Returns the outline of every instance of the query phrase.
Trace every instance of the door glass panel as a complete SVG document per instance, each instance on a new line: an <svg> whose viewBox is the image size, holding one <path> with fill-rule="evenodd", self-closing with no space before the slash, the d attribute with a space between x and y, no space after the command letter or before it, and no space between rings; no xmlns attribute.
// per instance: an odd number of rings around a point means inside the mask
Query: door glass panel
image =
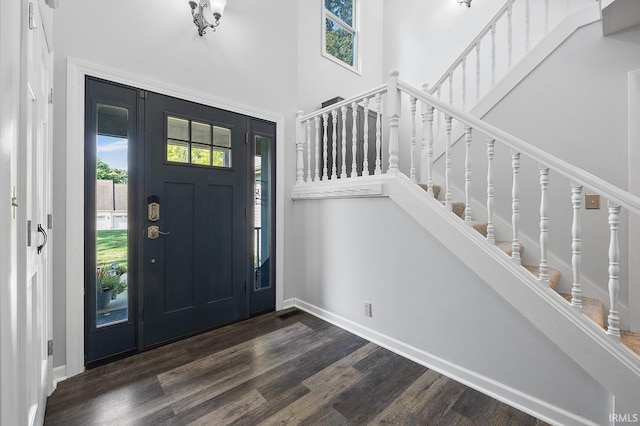
<svg viewBox="0 0 640 426"><path fill-rule="evenodd" d="M271 139L263 136L255 136L255 142L254 177L255 175L254 188L254 268L254 290L266 289L271 287L270 273L271 237L272 232L271 227L272 220L271 215L271 200L273 188L271 178Z"/></svg>
<svg viewBox="0 0 640 426"><path fill-rule="evenodd" d="M169 140L167 144L167 160L171 162L185 163L189 163L189 142L184 142L172 140Z"/></svg>
<svg viewBox="0 0 640 426"><path fill-rule="evenodd" d="M213 147L213 166L222 167L231 167L231 150L223 148Z"/></svg>
<svg viewBox="0 0 640 426"><path fill-rule="evenodd" d="M211 165L211 147L207 145L192 144L191 155L192 163L202 165Z"/></svg>
<svg viewBox="0 0 640 426"><path fill-rule="evenodd" d="M203 123L196 122L192 122L192 141L201 143L209 145L211 144L211 125Z"/></svg>
<svg viewBox="0 0 640 426"><path fill-rule="evenodd" d="M167 123L168 139L178 139L186 141L189 141L189 120L180 119L175 117L168 117Z"/></svg>
<svg viewBox="0 0 640 426"><path fill-rule="evenodd" d="M128 137L129 115L128 109L104 104L97 104L96 201L96 324L98 328L128 320L128 293L127 278L128 256L128 150L129 144Z"/></svg>
<svg viewBox="0 0 640 426"><path fill-rule="evenodd" d="M213 125L213 145L224 147L231 147L231 130L227 128L218 127Z"/></svg>
<svg viewBox="0 0 640 426"><path fill-rule="evenodd" d="M166 158L168 162L231 168L231 129L200 122L168 116L167 122Z"/></svg>

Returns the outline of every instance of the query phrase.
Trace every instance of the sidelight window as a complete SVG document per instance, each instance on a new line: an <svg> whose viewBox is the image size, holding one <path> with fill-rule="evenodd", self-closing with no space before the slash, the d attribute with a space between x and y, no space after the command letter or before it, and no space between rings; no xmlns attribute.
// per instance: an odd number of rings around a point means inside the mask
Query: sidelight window
<svg viewBox="0 0 640 426"><path fill-rule="evenodd" d="M214 167L231 167L231 129L210 124L176 117L167 116L167 133L166 158L168 162L189 164Z"/></svg>

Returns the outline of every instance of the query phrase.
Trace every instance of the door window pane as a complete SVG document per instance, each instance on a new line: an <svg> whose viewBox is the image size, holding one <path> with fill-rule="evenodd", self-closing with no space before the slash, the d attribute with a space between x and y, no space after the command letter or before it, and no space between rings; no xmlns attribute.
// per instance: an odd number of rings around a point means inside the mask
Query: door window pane
<svg viewBox="0 0 640 426"><path fill-rule="evenodd" d="M129 125L128 109L104 104L97 104L96 199L96 270L95 274L96 296L96 327L103 327L128 320L128 289L127 280L128 258L128 149L129 143L127 134Z"/></svg>
<svg viewBox="0 0 640 426"><path fill-rule="evenodd" d="M231 164L231 129L202 122L195 121L169 116L167 120L167 127L166 158L168 162L230 168Z"/></svg>

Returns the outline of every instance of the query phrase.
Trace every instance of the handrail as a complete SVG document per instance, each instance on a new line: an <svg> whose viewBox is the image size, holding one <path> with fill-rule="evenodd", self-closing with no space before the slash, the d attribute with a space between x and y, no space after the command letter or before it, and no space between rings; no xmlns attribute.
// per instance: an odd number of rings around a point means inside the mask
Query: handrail
<svg viewBox="0 0 640 426"><path fill-rule="evenodd" d="M524 154L543 165L552 169L567 178L572 182L585 186L605 194L606 198L637 214L640 214L640 198L588 172L550 154L512 135L493 126L438 99L432 95L416 88L402 81L398 81L398 89L417 99L430 105L450 116L480 131L487 136L504 144L516 151Z"/></svg>
<svg viewBox="0 0 640 426"><path fill-rule="evenodd" d="M450 74L459 66L464 58L470 54L475 47L477 43L481 41L484 37L504 14L506 13L509 8L516 0L507 0L507 2L502 6L488 23L473 40L462 52L442 76L436 82L429 90L429 94L433 95L442 84L448 79Z"/></svg>
<svg viewBox="0 0 640 426"><path fill-rule="evenodd" d="M328 106L306 115L300 117L301 122L308 120L317 116L321 116L343 106L350 106L352 102L360 99L367 98L374 96L377 94L382 94L386 93L387 89L387 83L381 85L357 95Z"/></svg>

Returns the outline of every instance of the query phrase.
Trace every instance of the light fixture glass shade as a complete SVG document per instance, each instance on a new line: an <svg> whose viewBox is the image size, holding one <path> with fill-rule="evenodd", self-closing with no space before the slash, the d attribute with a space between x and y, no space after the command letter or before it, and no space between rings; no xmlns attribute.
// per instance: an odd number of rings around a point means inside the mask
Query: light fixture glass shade
<svg viewBox="0 0 640 426"><path fill-rule="evenodd" d="M210 0L211 13L215 16L217 15L222 16L225 7L227 3L227 0Z"/></svg>

